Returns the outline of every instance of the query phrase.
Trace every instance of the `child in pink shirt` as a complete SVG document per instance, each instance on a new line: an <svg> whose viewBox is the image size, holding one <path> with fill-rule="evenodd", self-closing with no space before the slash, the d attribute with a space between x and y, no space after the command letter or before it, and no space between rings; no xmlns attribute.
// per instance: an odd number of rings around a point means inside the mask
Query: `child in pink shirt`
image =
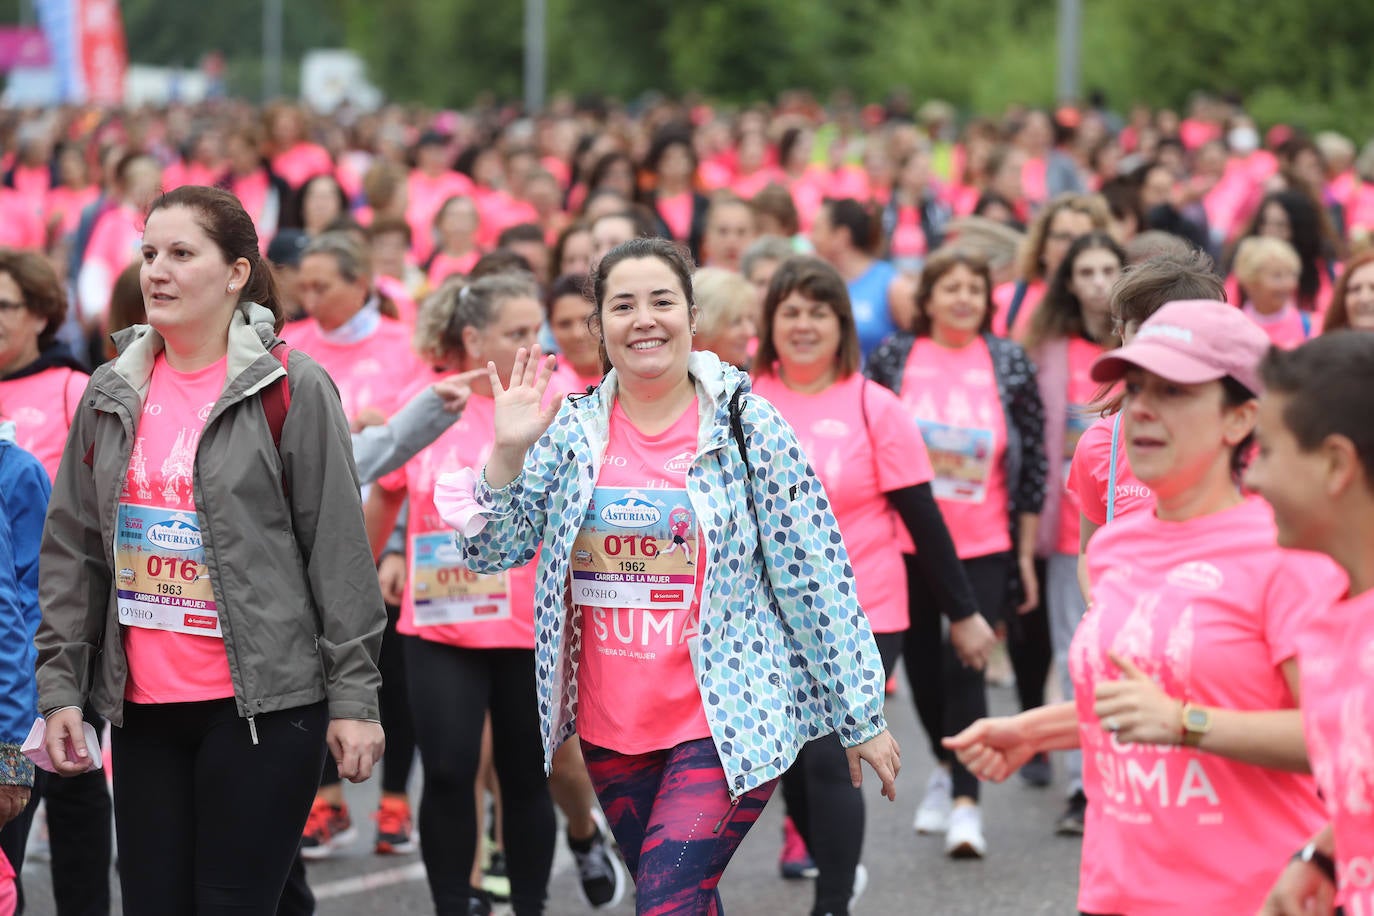
<svg viewBox="0 0 1374 916"><path fill-rule="evenodd" d="M1313 334L1314 319L1310 313L1300 311L1295 301L1301 269L1299 256L1289 243L1273 237L1255 236L1244 240L1238 249L1235 261L1235 276L1243 296L1241 302L1243 311L1268 337L1275 346L1287 349L1299 345Z"/></svg>
<svg viewBox="0 0 1374 916"><path fill-rule="evenodd" d="M1304 731L1312 771L1325 802L1325 823L1274 856L1275 866L1291 861L1275 883L1262 913L1266 916L1297 912L1329 914L1337 904L1347 916L1374 914L1374 676L1374 593L1370 559L1374 549L1370 520L1374 515L1374 453L1367 408L1369 386L1374 383L1374 337L1364 333L1340 333L1323 336L1292 351L1271 351L1262 368L1266 391L1259 408L1257 455L1245 481L1273 505L1280 543L1290 547L1319 551L1337 561L1349 577L1349 588L1339 603L1314 604L1297 641Z"/></svg>

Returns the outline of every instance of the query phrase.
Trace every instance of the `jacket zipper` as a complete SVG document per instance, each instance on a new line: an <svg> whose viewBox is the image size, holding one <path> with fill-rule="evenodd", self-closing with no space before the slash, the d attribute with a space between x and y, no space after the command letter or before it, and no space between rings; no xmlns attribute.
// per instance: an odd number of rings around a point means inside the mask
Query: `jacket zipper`
<svg viewBox="0 0 1374 916"><path fill-rule="evenodd" d="M250 715L247 719L249 727L252 744L255 746L259 745L259 740L255 722L255 717Z"/></svg>
<svg viewBox="0 0 1374 916"><path fill-rule="evenodd" d="M726 824L732 820L737 812L739 803L745 793L743 787L743 776L737 776L735 782L735 791L731 793L732 797L728 809L715 826L713 833L717 835L721 833Z"/></svg>

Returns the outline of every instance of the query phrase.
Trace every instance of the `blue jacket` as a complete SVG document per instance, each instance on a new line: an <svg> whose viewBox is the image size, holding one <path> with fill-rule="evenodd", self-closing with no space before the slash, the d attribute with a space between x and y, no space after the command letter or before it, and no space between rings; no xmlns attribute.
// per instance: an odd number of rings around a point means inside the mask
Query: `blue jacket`
<svg viewBox="0 0 1374 916"><path fill-rule="evenodd" d="M19 755L19 747L37 716L34 636L40 617L37 595L39 546L51 487L47 474L39 460L17 446L0 428L0 784L32 784L32 765Z"/></svg>
<svg viewBox="0 0 1374 916"><path fill-rule="evenodd" d="M830 505L789 425L766 400L749 394L749 377L704 351L691 355L690 372L697 388L700 422L697 453L687 473L687 492L704 537L707 560L693 663L707 720L734 798L784 773L806 742L836 731L846 747L862 743L885 731L883 670L867 619L858 605L851 567ZM565 405L528 455L521 475L500 491L481 481L475 498L488 511L489 523L477 536L457 539L470 569L488 574L539 558L535 610L538 699L548 768L557 747L575 732L578 700L575 667L581 655L581 617L565 599L573 543L583 523L609 437L609 419L618 385L614 370L594 393ZM730 402L737 388L744 392L740 412L753 474L749 478L730 427ZM757 521L748 510L745 486L751 486Z"/></svg>

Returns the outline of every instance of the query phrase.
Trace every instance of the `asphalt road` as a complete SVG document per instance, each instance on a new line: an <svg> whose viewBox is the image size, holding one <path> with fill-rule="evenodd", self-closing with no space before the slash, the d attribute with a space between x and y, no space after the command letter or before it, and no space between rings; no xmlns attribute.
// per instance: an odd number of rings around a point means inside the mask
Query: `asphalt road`
<svg viewBox="0 0 1374 916"><path fill-rule="evenodd" d="M1063 789L1034 790L1016 781L987 788L983 806L989 853L983 861L954 861L943 857L942 838L915 836L910 825L933 762L904 689L888 703L888 718L903 749L904 768L898 782L898 800L891 804L880 796L877 781L867 772L868 828L863 858L871 876L867 890L852 912L856 914L922 914L928 916L1019 916L1074 913L1079 841L1053 836L1052 825L1063 804ZM337 858L309 865L309 879L318 896L318 916L360 916L364 914L433 914L419 856L379 857L371 854L372 825L359 814L375 809L376 781L348 788L349 804L360 827L358 844ZM810 882L784 882L777 874L782 804L775 798L738 852L721 884L722 896L731 915L809 914L811 902ZM548 916L571 916L588 912L577 892L575 868L561 840L549 891ZM54 916L48 865L30 862L23 873L33 916ZM1013 692L1005 687L988 690L994 712L1012 712ZM629 896L611 913L634 914L633 898Z"/></svg>

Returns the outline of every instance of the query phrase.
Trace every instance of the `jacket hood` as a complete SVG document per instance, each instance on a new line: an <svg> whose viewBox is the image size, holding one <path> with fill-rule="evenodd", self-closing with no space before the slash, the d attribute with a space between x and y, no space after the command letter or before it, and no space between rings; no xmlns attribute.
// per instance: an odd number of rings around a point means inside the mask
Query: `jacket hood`
<svg viewBox="0 0 1374 916"><path fill-rule="evenodd" d="M724 425L728 423L729 404L737 390L747 393L753 388L748 374L727 363L722 362L717 355L709 351L693 351L689 357L688 372L695 384L699 401L713 405L717 424ZM612 367L596 390L601 414L607 421L619 389L618 371Z"/></svg>
<svg viewBox="0 0 1374 916"><path fill-rule="evenodd" d="M241 374L267 352L275 341L275 317L270 309L253 302L239 303L231 319L228 334L226 389ZM145 400L157 354L164 350L165 344L160 334L148 324L141 324L124 329L112 335L118 354L113 364L113 371L124 379L138 394L141 401ZM253 385L248 394L285 372L278 364L275 372L270 371Z"/></svg>

